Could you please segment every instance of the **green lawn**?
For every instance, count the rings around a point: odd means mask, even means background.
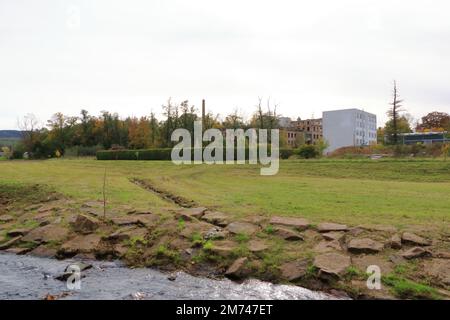
[[[112,205],[127,203],[139,208],[149,208],[156,211],[166,208],[174,208],[173,204],[131,183],[129,179],[135,177],[150,181],[159,188],[195,201],[200,205],[235,214],[237,218],[249,215],[285,215],[306,217],[314,223],[325,221],[341,222],[351,224],[388,224],[400,227],[416,225],[448,230],[450,219],[450,161],[436,160],[383,160],[379,161],[365,160],[282,160],[278,176],[259,176],[259,167],[247,165],[175,165],[170,162],[158,161],[108,161],[86,160],[48,160],[44,161],[0,161],[0,183],[38,183],[45,184],[80,201],[101,199],[104,169],[107,170],[108,197]]]

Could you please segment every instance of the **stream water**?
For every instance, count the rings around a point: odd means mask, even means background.
[[[67,292],[63,299],[205,299],[219,299],[234,300],[257,299],[300,299],[304,300],[317,299],[334,299],[330,295],[305,289],[297,286],[277,285],[256,280],[249,280],[240,284],[226,279],[218,280],[191,276],[182,272],[177,273],[174,281],[168,280],[168,274],[148,268],[136,269],[126,268],[118,262],[90,262],[94,267],[82,272],[81,290],[68,290],[65,282],[56,279],[72,261],[68,260],[61,261],[35,257],[0,253],[0,299],[42,299],[48,294],[57,296]]]

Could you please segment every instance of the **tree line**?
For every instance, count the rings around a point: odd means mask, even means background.
[[[83,109],[78,116],[68,116],[60,112],[56,113],[47,121],[46,125],[40,125],[36,117],[32,114],[28,114],[21,119],[18,125],[22,132],[22,142],[15,148],[17,154],[28,152],[31,157],[40,158],[60,156],[77,149],[77,155],[93,155],[97,149],[136,149],[159,148],[171,148],[176,142],[171,142],[171,135],[174,130],[180,128],[188,129],[193,137],[194,121],[201,120],[197,108],[186,100],[176,103],[169,99],[162,107],[163,120],[157,119],[154,112],[150,112],[148,116],[120,118],[119,114],[103,110],[100,115],[96,116]],[[272,105],[269,99],[264,107],[262,98],[260,98],[250,119],[246,120],[237,109],[223,118],[210,112],[206,113],[203,120],[203,130],[213,128],[222,129],[239,129],[256,128],[273,129],[278,128],[278,116],[276,112],[276,105]]]

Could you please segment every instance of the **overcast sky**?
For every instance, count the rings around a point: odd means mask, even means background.
[[[392,82],[396,78],[406,108],[416,119],[433,110],[450,112],[450,3],[445,0],[424,1],[367,0],[262,1],[170,0],[124,1],[102,0],[69,1],[63,0],[0,0],[0,129],[17,129],[17,119],[28,113],[35,113],[43,123],[56,111],[76,116],[82,107],[97,115],[102,109],[117,112],[122,116],[148,114],[153,109],[156,113],[169,96],[175,101],[187,99],[198,107],[205,97],[209,111],[223,115],[238,107],[247,117],[252,113],[259,96],[272,98],[281,114],[295,118],[320,117],[323,110],[357,107],[377,114],[380,126],[386,119],[385,113],[391,96]]]

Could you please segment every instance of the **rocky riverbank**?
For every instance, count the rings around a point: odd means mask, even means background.
[[[120,259],[130,266],[154,267],[169,271],[182,270],[190,274],[212,277],[226,277],[239,281],[250,278],[254,278],[277,283],[288,283],[358,299],[371,298],[450,298],[450,235],[444,231],[430,234],[419,228],[407,228],[400,230],[392,226],[351,226],[330,222],[313,224],[303,218],[278,216],[253,216],[236,219],[225,213],[202,207],[182,208],[159,214],[125,205],[104,211],[102,202],[94,201],[80,203],[73,199],[68,199],[56,193],[43,192],[39,186],[33,186],[34,190],[22,190],[18,192],[1,192],[0,197],[0,249],[14,254],[28,254],[40,257],[111,260]],[[379,290],[367,289],[367,266],[376,265],[381,269],[383,287]],[[25,191],[34,196],[23,196]]]

